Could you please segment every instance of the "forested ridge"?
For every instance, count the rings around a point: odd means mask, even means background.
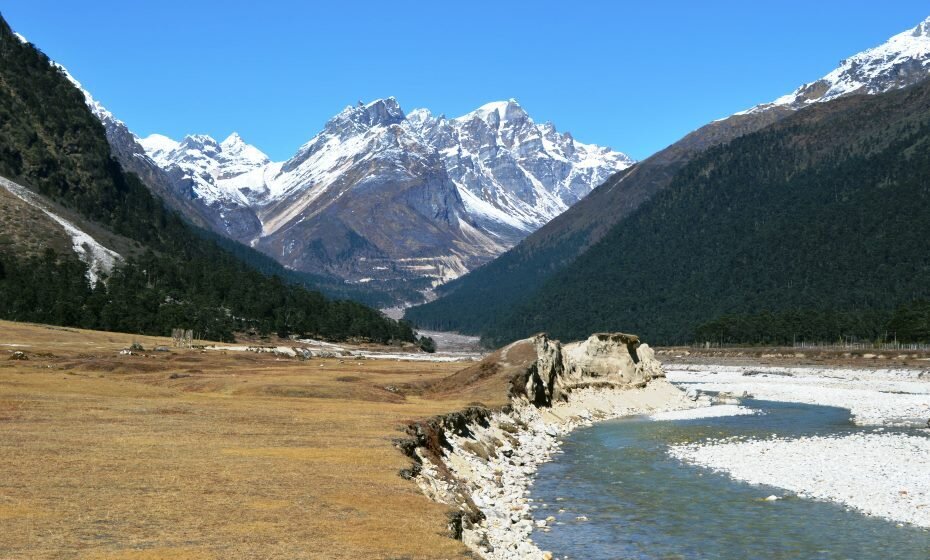
[[[493,346],[543,330],[561,339],[581,338],[597,330],[625,330],[662,344],[710,340],[753,343],[789,343],[794,340],[834,340],[844,337],[871,339],[896,336],[900,340],[927,339],[919,318],[926,317],[926,305],[919,302],[930,295],[930,211],[930,84],[925,82],[909,88],[876,96],[855,96],[806,108],[778,124],[712,149],[693,159],[668,186],[510,312],[484,328],[485,341]]]
[[[235,331],[251,330],[282,335],[299,334],[333,338],[360,337],[378,341],[413,340],[412,329],[358,303],[331,300],[276,276],[266,276],[224,249],[216,241],[193,230],[155,197],[135,175],[125,173],[111,155],[102,124],[87,109],[82,94],[43,53],[19,40],[0,17],[0,174],[27,186],[82,217],[134,242],[124,256],[128,259],[105,281],[92,286],[85,279],[86,266],[73,254],[23,254],[10,247],[0,248],[0,318],[150,334],[166,334],[174,327],[193,328],[204,338],[229,340]]]

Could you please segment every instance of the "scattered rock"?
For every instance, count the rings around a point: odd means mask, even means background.
[[[10,355],[9,360],[19,360],[23,361],[29,359],[25,352],[19,351],[15,351]]]

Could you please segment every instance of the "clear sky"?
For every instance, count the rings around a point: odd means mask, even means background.
[[[582,141],[610,146],[639,159],[646,157],[702,124],[779,96],[830,71],[843,58],[874,45],[930,16],[930,4],[925,1],[824,0],[574,1],[423,2],[354,0],[341,2],[204,0],[114,1],[0,0],[0,10],[11,26],[68,69],[100,101],[142,137],[156,131],[178,139],[188,133],[207,133],[221,140],[234,130],[276,159],[287,159],[345,105],[394,95],[406,111],[421,107],[455,117],[490,101],[515,97],[538,122],[550,120]]]

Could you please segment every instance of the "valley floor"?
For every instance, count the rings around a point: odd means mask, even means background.
[[[0,543],[0,558],[149,558],[153,559],[320,558],[458,558],[466,555],[464,545],[447,537],[446,507],[432,502],[397,472],[410,463],[392,444],[411,420],[460,409],[469,403],[451,397],[441,400],[419,396],[416,386],[462,368],[461,363],[404,361],[346,356],[303,360],[272,352],[184,349],[156,352],[153,347],[171,345],[168,339],[5,322],[0,322]],[[133,341],[142,344],[146,351],[121,354]],[[16,351],[25,353],[27,360],[11,359]]]
[[[468,557],[465,545],[448,537],[447,506],[430,501],[416,485],[398,475],[410,462],[393,444],[411,421],[460,410],[477,400],[491,406],[505,404],[506,396],[495,387],[423,393],[423,385],[460,370],[476,356],[466,340],[453,352],[423,362],[395,349],[340,345],[311,341],[227,345],[207,343],[199,349],[172,348],[169,339],[6,322],[0,324],[0,558],[145,558],[156,559],[317,558],[338,559],[375,558],[435,559]],[[875,433],[845,437],[692,442],[669,448],[680,460],[723,471],[738,479],[781,487],[786,494],[837,501],[871,514],[926,526],[929,491],[922,468],[930,459],[925,423],[930,416],[930,365],[920,356],[882,361],[886,368],[837,366],[856,359],[856,364],[879,364],[878,358],[816,358],[799,368],[799,356],[762,358],[758,355],[707,356],[681,349],[661,350],[671,382],[702,391],[749,392],[757,398],[847,407],[858,424],[875,426]],[[655,419],[684,419],[717,413],[746,413],[745,407],[726,405],[675,413]],[[143,351],[124,352],[133,342],[143,345]],[[305,360],[297,348],[310,349],[315,355]]]

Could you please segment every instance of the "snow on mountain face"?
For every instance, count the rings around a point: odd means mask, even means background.
[[[328,273],[356,282],[428,281],[423,287],[459,276],[505,249],[473,223],[436,150],[405,124],[405,116],[394,98],[348,107],[327,122],[322,132],[299,149],[296,155],[285,163],[268,165],[254,191],[264,193],[262,200],[256,199],[256,211],[262,223],[262,234],[252,244],[295,269]]]
[[[829,101],[845,95],[861,93],[876,94],[908,86],[927,78],[930,73],[930,17],[914,28],[895,35],[881,45],[864,51],[842,61],[838,67],[819,80],[803,85],[793,92],[770,103],[760,105],[737,114],[749,114],[779,107],[798,109],[812,103]]]
[[[633,161],[624,154],[600,147],[576,142],[569,133],[559,133],[551,123],[537,125],[516,101],[512,100],[489,103],[466,115],[453,119],[435,117],[425,109],[413,111],[404,123],[419,134],[441,154],[450,177],[458,188],[469,212],[482,226],[510,246],[537,229],[579,200],[614,173],[632,165]]]
[[[173,151],[179,147],[180,143],[166,136],[159,134],[153,134],[138,141],[150,157],[162,167],[169,167],[172,163],[168,156]]]
[[[179,142],[162,135],[155,134],[138,141],[153,160],[165,170],[182,176],[181,180],[191,181],[194,193],[207,205],[226,204],[248,207],[252,202],[233,179],[270,164],[269,158],[255,147],[245,143],[237,133],[233,133],[220,143],[207,135],[189,135]]]
[[[101,277],[110,275],[116,264],[123,261],[122,256],[104,246],[90,235],[71,222],[54,213],[40,196],[23,186],[0,176],[0,187],[4,188],[19,199],[40,210],[61,227],[72,240],[72,248],[82,262],[87,265],[86,276],[92,286],[97,284]]]

